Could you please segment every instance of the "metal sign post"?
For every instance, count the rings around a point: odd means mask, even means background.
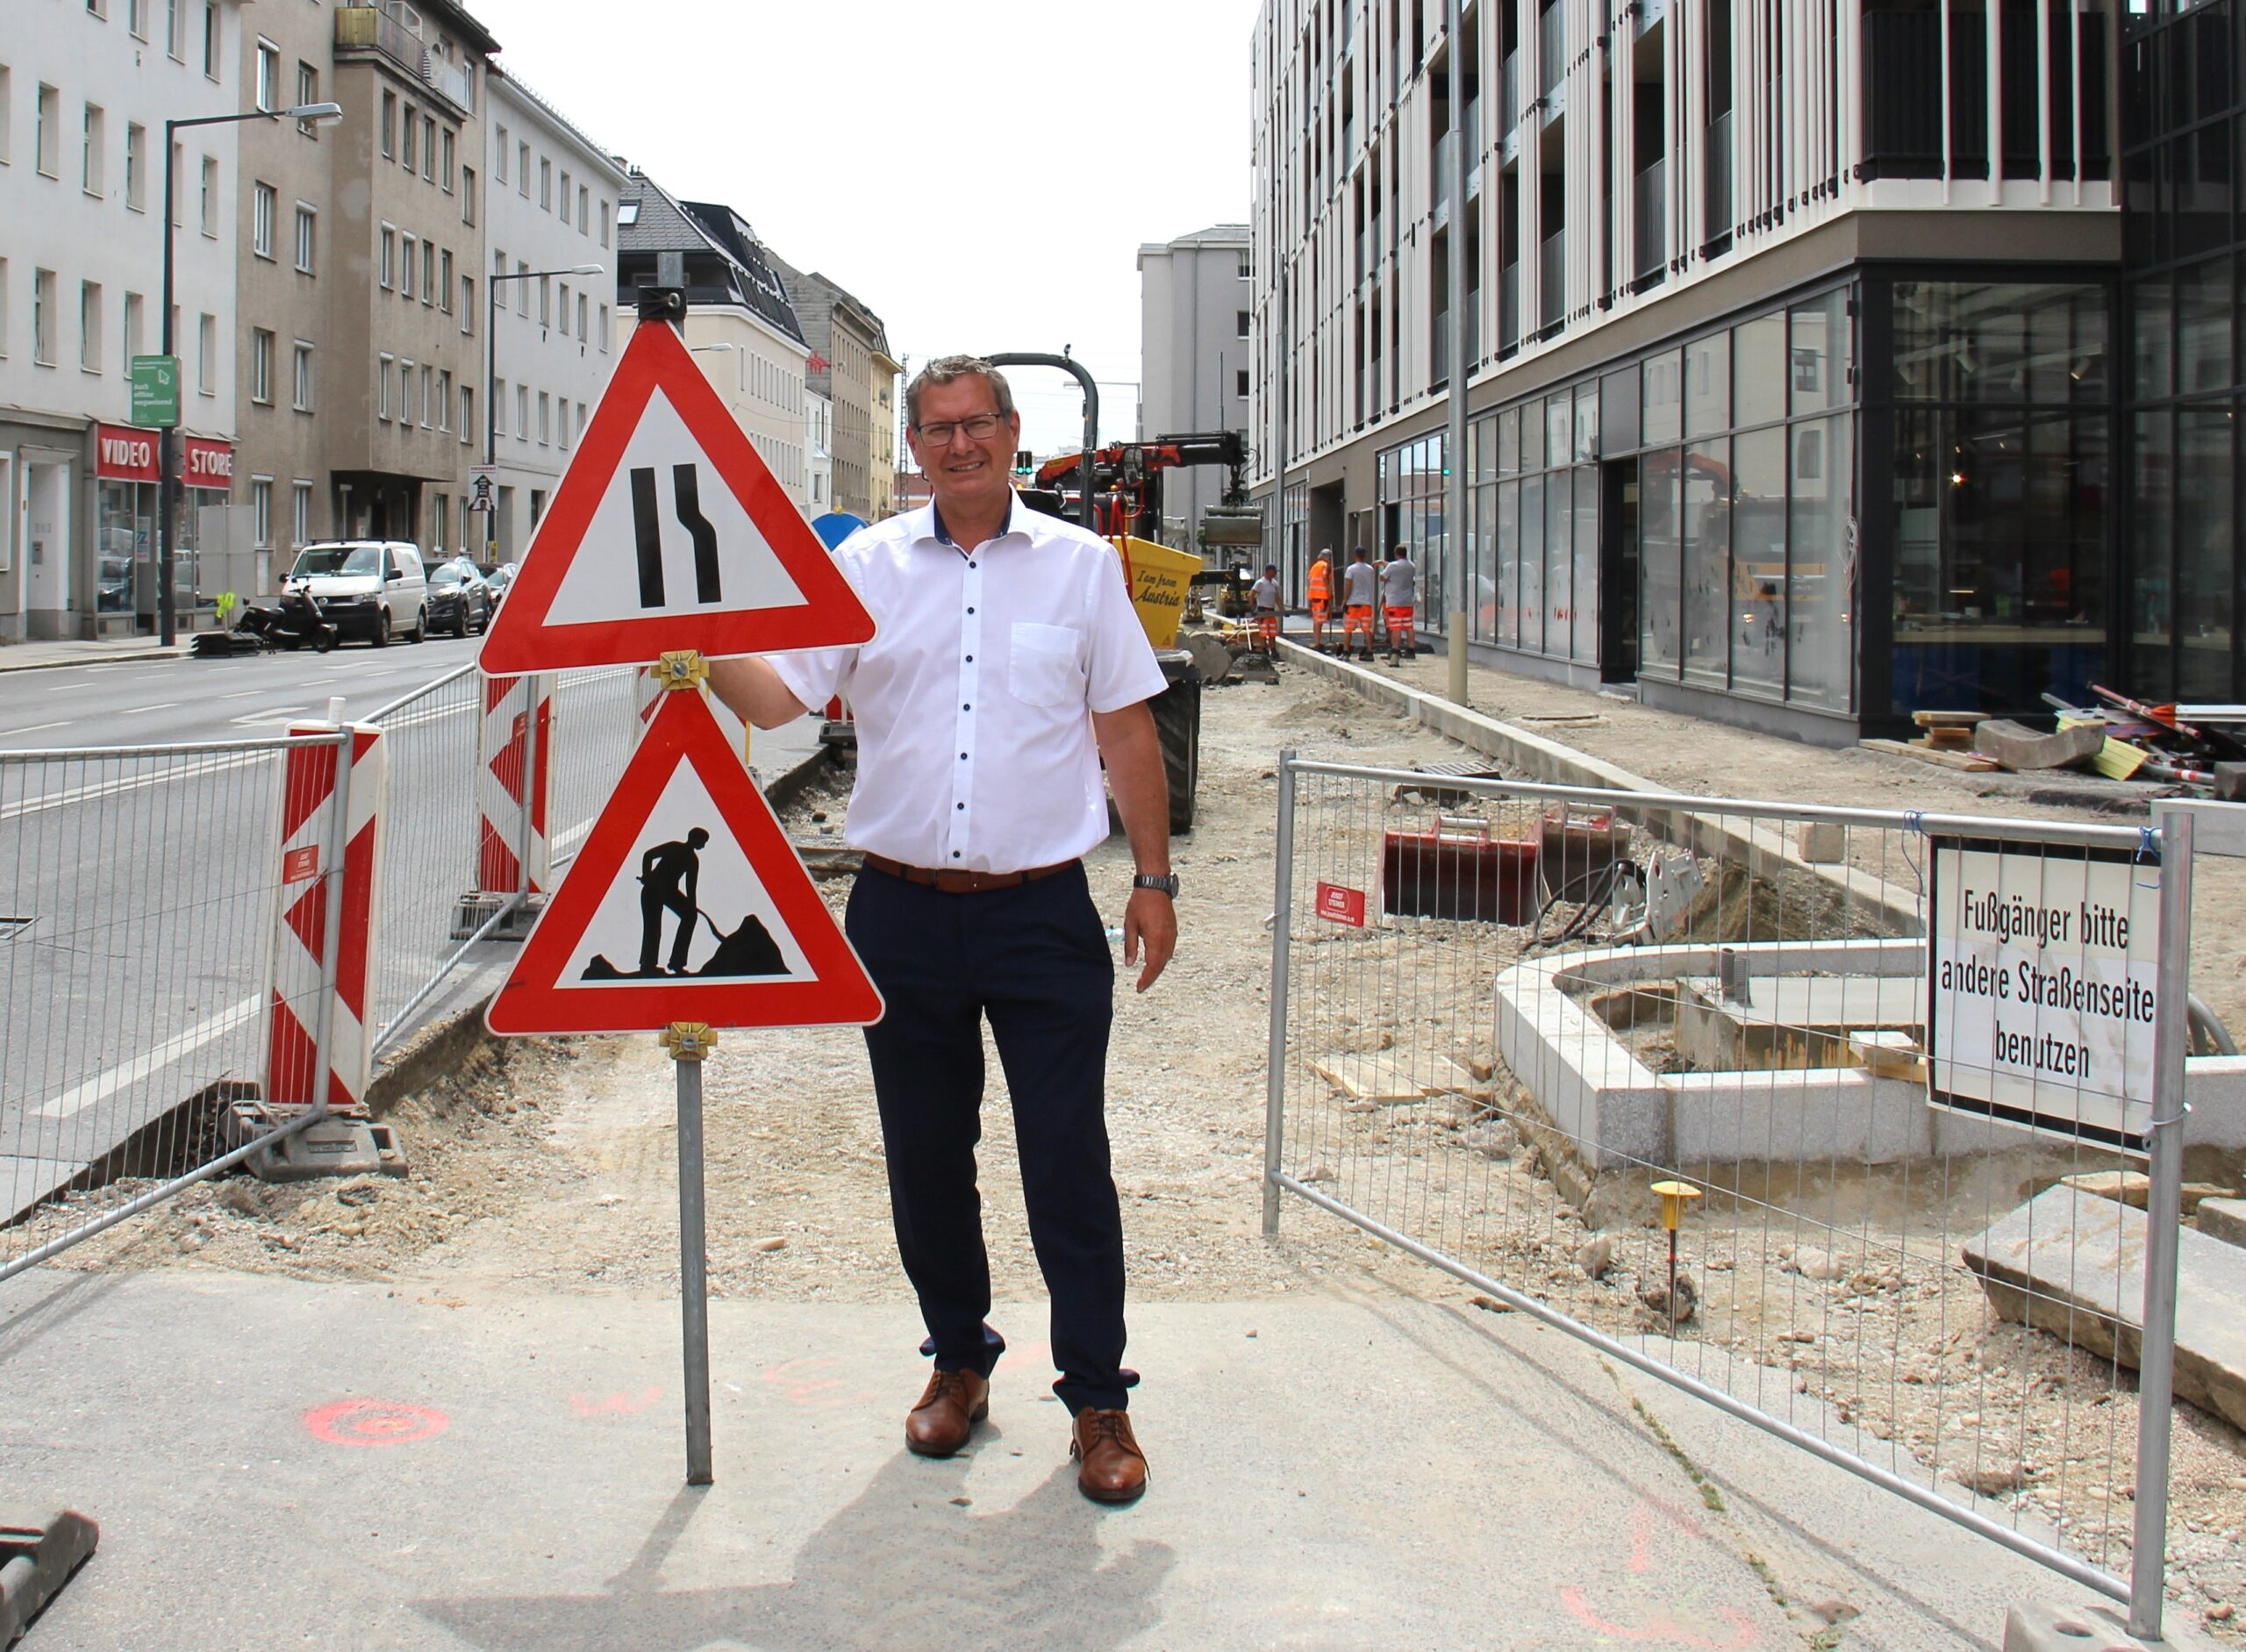
[[[713,1483],[709,1367],[705,1205],[701,1065],[716,1041],[711,1027],[703,1022],[673,1022],[658,1038],[673,1059],[676,1071],[679,1184],[683,1392],[687,1450],[687,1484],[705,1486]]]

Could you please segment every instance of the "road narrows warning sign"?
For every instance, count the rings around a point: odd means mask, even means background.
[[[871,1024],[883,1014],[879,996],[698,690],[668,691],[610,800],[523,947],[519,959],[486,1013],[496,1034],[639,1032],[684,1020],[721,1028]]]
[[[712,657],[863,643],[874,635],[874,621],[670,326],[656,323],[636,328],[479,651],[478,668],[489,676],[610,664],[643,663],[666,650],[693,649]]]

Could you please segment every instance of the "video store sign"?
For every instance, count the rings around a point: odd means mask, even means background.
[[[2048,1134],[2142,1152],[2151,1114],[2162,866],[2126,851],[1940,838],[1935,841],[1930,907],[1928,1049],[1932,1100],[1937,1105],[2021,1124]]]
[[[97,427],[97,476],[103,480],[156,483],[160,481],[159,431],[104,423]],[[225,491],[231,490],[234,457],[232,445],[221,440],[190,435],[182,437],[181,482],[184,487]]]

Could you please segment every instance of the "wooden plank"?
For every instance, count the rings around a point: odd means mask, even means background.
[[[1923,710],[1912,712],[1912,719],[1916,726],[1928,730],[1955,728],[1970,729],[1989,717],[1990,713],[1970,711],[1942,711]]]
[[[1861,748],[1907,757],[1968,772],[1982,773],[1999,771],[2001,764],[1971,753],[1943,751],[1898,740],[1866,739],[1858,742]]]
[[[1313,1063],[1314,1072],[1354,1100],[1389,1103],[1418,1102],[1427,1094],[1427,1087],[1410,1078],[1394,1061],[1377,1057],[1350,1055],[1332,1055]]]

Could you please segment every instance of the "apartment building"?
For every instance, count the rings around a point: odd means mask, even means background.
[[[129,359],[161,350],[165,122],[234,114],[243,107],[238,0],[11,0],[0,39],[0,640],[106,635],[152,624],[156,606],[157,433],[130,427]],[[190,611],[200,513],[230,499],[235,456],[236,125],[181,130],[173,147],[175,352],[181,361],[182,493],[177,588],[183,613]]]
[[[1255,365],[1249,390],[1262,495],[1284,461],[1288,486],[1267,518],[1270,547],[1298,591],[1310,550],[1411,542],[1428,573],[1421,609],[1438,620],[1463,606],[1470,645],[1511,669],[1583,683],[1632,684],[1646,701],[1833,744],[1889,727],[1919,707],[2030,711],[2046,690],[2080,697],[2122,649],[2121,534],[2115,505],[2121,225],[2114,161],[2119,18],[2107,0],[2054,11],[1982,4],[1770,0],[1477,0],[1452,41],[1434,0],[1268,0],[1253,40]],[[1443,590],[1450,538],[1444,482],[1455,464],[1469,479],[1465,592]],[[1468,451],[1445,453],[1452,322],[1466,329]],[[1449,315],[1446,269],[1452,235],[1465,237],[1463,314]],[[1466,213],[1452,222],[1450,178],[1463,165]]]
[[[808,350],[786,290],[750,225],[729,206],[678,200],[634,168],[626,180],[619,208],[616,292],[626,329],[636,322],[636,290],[655,282],[662,254],[683,255],[688,305],[683,337],[714,388],[798,509],[809,514],[805,403]]]
[[[489,73],[484,172],[490,182],[483,234],[488,251],[484,319],[488,321],[485,426],[472,432],[479,456],[493,465],[493,509],[473,525],[459,522],[461,539],[474,542],[479,560],[515,561],[526,547],[613,369],[619,332],[614,318],[615,214],[631,182],[619,161],[520,79],[497,65]]]
[[[829,398],[806,388],[805,394],[805,441],[807,511],[814,518],[834,509],[832,435],[833,408]]]
[[[768,250],[773,268],[784,284],[809,348],[807,383],[813,391],[830,399],[833,414],[833,508],[870,522],[893,511],[898,361],[889,353],[883,320],[853,295],[823,274],[800,272]]]
[[[1136,259],[1142,290],[1139,437],[1247,428],[1253,366],[1253,266],[1250,230],[1247,224],[1220,224],[1164,243],[1141,245]],[[1221,501],[1226,476],[1220,468],[1197,467],[1174,472],[1163,478],[1162,538],[1179,547],[1196,547],[1203,511]]]

